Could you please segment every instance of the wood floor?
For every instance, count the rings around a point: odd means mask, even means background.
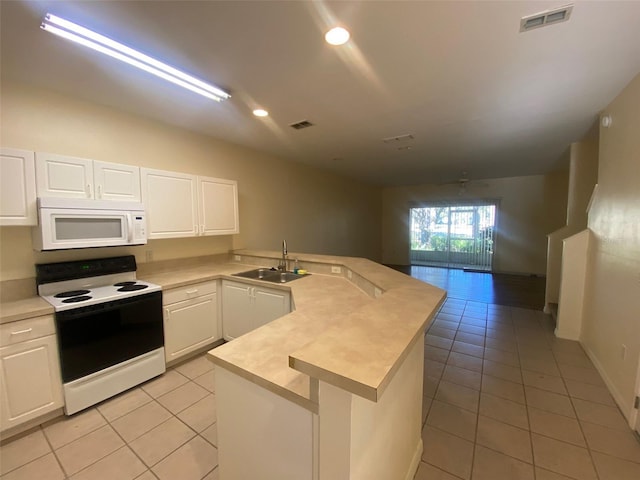
[[[544,306],[544,300],[546,279],[542,277],[463,271],[465,270],[422,266],[405,266],[387,265],[415,278],[447,290],[449,298],[455,298],[508,306],[541,310]]]

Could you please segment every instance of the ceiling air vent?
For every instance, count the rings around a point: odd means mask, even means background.
[[[289,126],[297,130],[298,130],[310,127],[314,125],[310,122],[306,120],[304,120],[299,122],[291,124]]]
[[[393,146],[398,150],[403,151],[407,151],[412,149],[412,143],[415,137],[411,134],[405,134],[397,136],[384,138],[382,139],[383,143]]]
[[[562,22],[568,21],[571,15],[573,7],[573,4],[569,4],[564,6],[524,17],[520,20],[520,32],[524,32],[538,28]]]
[[[383,143],[390,144],[396,144],[409,142],[413,140],[414,136],[411,134],[405,134],[397,136],[382,139]]]

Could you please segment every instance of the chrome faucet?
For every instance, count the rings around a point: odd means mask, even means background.
[[[287,256],[288,254],[287,249],[287,245],[286,240],[283,240],[282,247],[282,257],[279,262],[278,266],[278,270],[285,272],[287,271]]]

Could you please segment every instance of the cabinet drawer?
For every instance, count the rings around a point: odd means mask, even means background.
[[[49,335],[55,334],[55,328],[54,317],[51,315],[46,315],[0,325],[0,346],[10,345],[29,340]]]
[[[187,286],[168,290],[163,292],[163,305],[167,305],[216,292],[217,288],[217,280],[194,284]]]

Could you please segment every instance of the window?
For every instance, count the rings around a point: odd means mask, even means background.
[[[479,269],[490,271],[492,266],[495,233],[496,203],[474,205],[450,204],[427,205],[411,208],[410,215],[411,263],[424,265]]]

